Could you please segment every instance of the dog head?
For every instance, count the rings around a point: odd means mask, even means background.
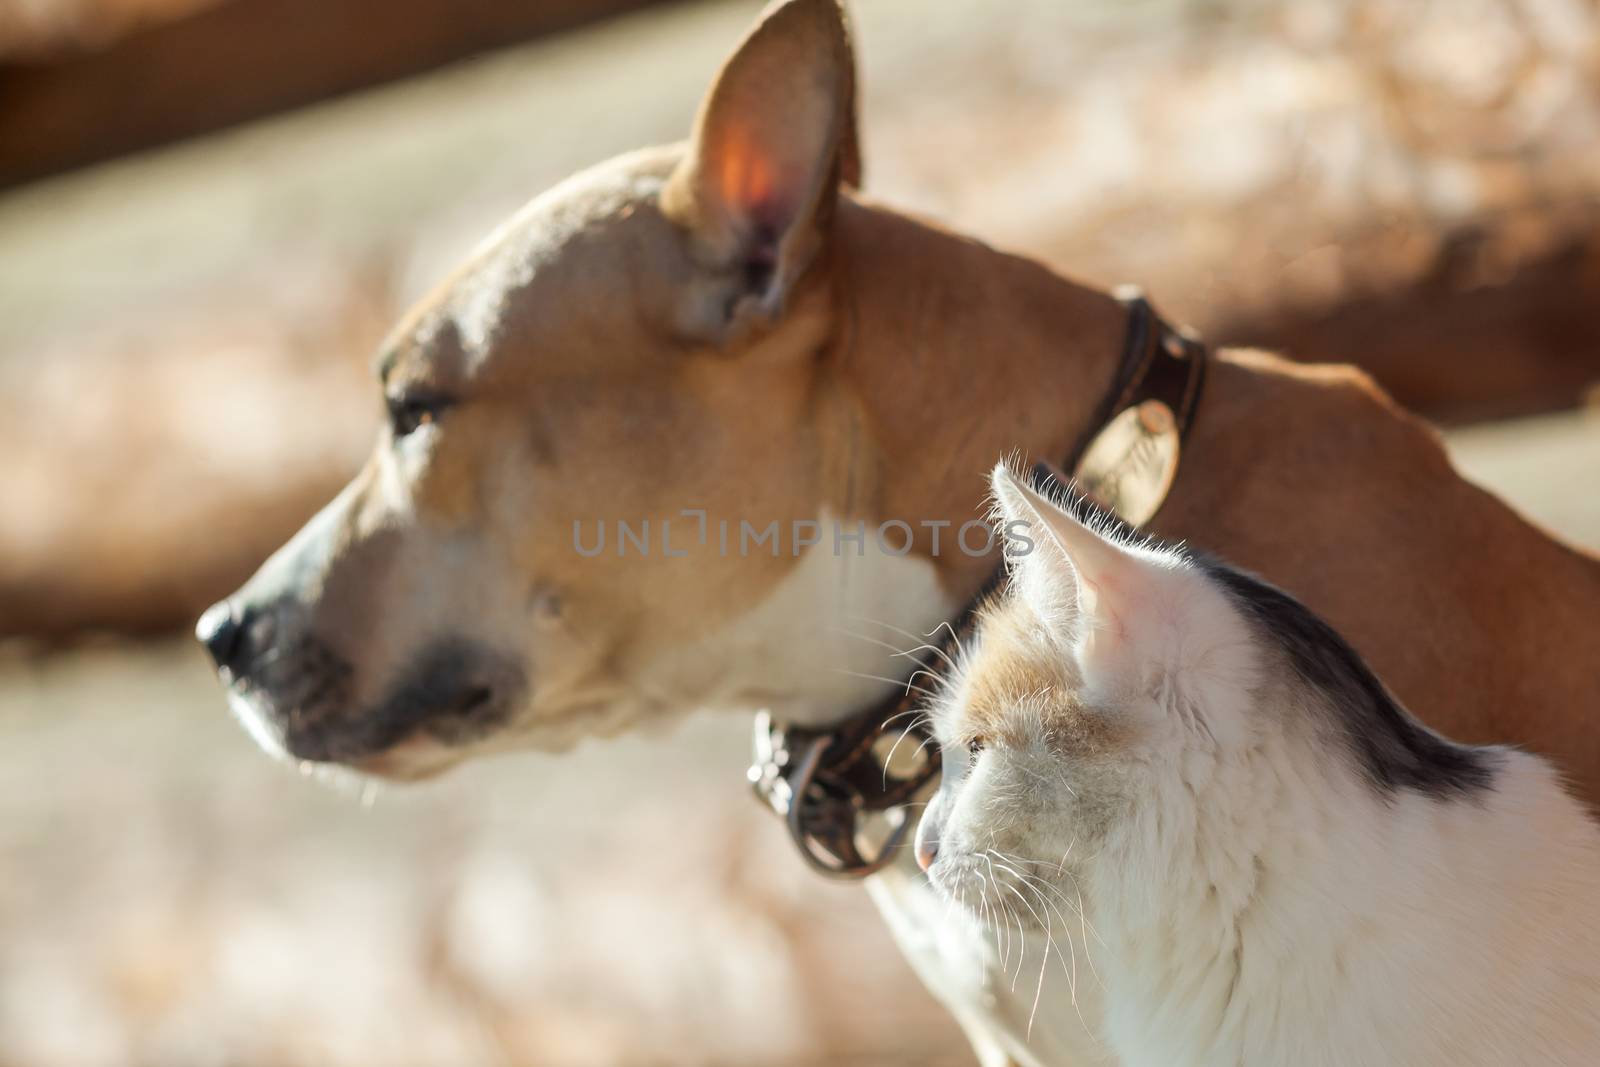
[[[269,749],[400,777],[428,774],[482,749],[518,744],[555,750],[581,737],[704,706],[779,706],[796,699],[837,714],[878,684],[824,669],[805,651],[832,641],[826,620],[881,611],[876,596],[892,588],[900,620],[931,626],[952,603],[928,561],[879,556],[846,584],[832,570],[837,553],[800,551],[819,519],[850,512],[855,411],[823,369],[844,328],[829,240],[842,188],[857,182],[852,56],[843,15],[833,0],[792,0],[772,8],[719,73],[686,144],[625,155],[569,180],[533,201],[392,331],[376,366],[389,419],[369,460],[351,484],[235,594],[206,613],[198,628],[248,729]]]

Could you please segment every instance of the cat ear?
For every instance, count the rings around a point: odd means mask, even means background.
[[[744,291],[727,303],[728,318],[779,315],[787,296],[823,245],[841,184],[859,184],[860,165],[855,128],[854,60],[845,15],[837,0],[786,0],[772,5],[723,68],[701,106],[686,156],[662,192],[665,213],[691,231],[707,258],[739,275]]]
[[[1103,671],[1126,666],[1136,634],[1146,632],[1142,624],[1160,618],[1160,564],[1102,534],[1036,490],[1002,463],[993,470],[991,485],[1001,519],[1000,535],[1008,544],[1012,579],[1017,592],[1053,633],[1066,639],[1075,649],[1084,667]]]

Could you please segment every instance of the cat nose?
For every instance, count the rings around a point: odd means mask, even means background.
[[[915,850],[916,858],[920,868],[926,873],[937,859],[938,850],[937,841],[930,838],[918,840]]]

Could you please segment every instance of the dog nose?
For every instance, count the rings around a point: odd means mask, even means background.
[[[925,872],[929,870],[937,858],[938,850],[937,842],[933,840],[919,840],[916,845],[916,859],[921,869]]]
[[[233,672],[237,665],[236,660],[243,644],[242,638],[244,627],[237,617],[230,601],[222,601],[208,608],[197,623],[195,632],[219,670]]]

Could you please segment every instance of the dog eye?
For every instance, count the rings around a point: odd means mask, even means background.
[[[387,398],[388,417],[395,438],[402,438],[435,421],[449,405],[449,401],[441,397],[424,394],[414,394]]]

